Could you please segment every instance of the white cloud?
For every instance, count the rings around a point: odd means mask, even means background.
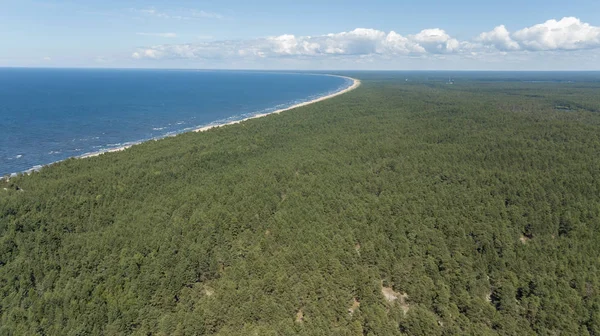
[[[544,23],[521,29],[511,34],[504,25],[499,26],[489,32],[481,33],[475,40],[480,43],[485,47],[493,47],[498,50],[503,51],[516,51],[520,50],[533,51],[545,51],[562,50],[567,51],[600,48],[600,27],[593,26],[587,23],[583,23],[580,19],[572,17],[565,17],[560,20],[549,20]]]
[[[42,60],[48,62],[52,60],[52,58],[47,56],[45,57],[43,57]]]
[[[485,32],[480,34],[476,39],[476,41],[489,45],[493,46],[499,50],[506,51],[512,51],[520,49],[520,45],[515,41],[511,38],[510,34],[504,25],[500,25],[493,30],[489,32]]]
[[[518,31],[513,34],[514,37],[524,49],[533,50],[572,50],[596,48],[600,48],[600,27],[596,27],[586,23],[582,23],[579,18],[569,17],[565,17],[559,21],[553,20],[549,20],[544,23],[535,25]]]
[[[135,34],[137,35],[144,36],[160,37],[167,38],[176,38],[178,34],[174,33],[143,33],[139,32]]]
[[[161,58],[165,55],[164,54],[161,50],[153,49],[147,49],[142,51],[133,53],[132,56],[135,59],[157,59]]]
[[[417,34],[410,36],[410,38],[424,48],[427,52],[432,53],[450,53],[458,51],[460,47],[460,43],[457,39],[451,38],[444,30],[437,28],[432,29],[427,29],[423,30]]]
[[[458,51],[461,43],[452,38],[439,29],[421,32],[420,35],[405,37],[393,31],[389,33],[373,29],[358,28],[352,31],[316,36],[306,36],[284,35],[249,40],[233,41],[218,41],[195,44],[173,45],[160,45],[138,50],[134,53],[133,58],[205,58],[203,59],[230,57],[305,57],[388,55],[420,55],[428,52],[439,53],[450,53]],[[442,36],[435,36],[438,32],[442,32]],[[144,57],[148,54],[153,56]]]
[[[321,54],[361,55],[365,55],[377,53],[382,42],[386,35],[385,32],[372,29],[358,28],[352,31],[333,34],[329,34],[325,36],[311,38],[311,37],[304,38],[310,41],[317,46]]]
[[[425,29],[413,35],[402,35],[394,31],[386,32],[374,29],[358,28],[351,31],[314,36],[299,36],[287,34],[276,36],[246,40],[208,41],[202,43],[161,45],[138,49],[131,56],[137,59],[260,59],[277,58],[281,59],[292,58],[300,59],[307,58],[346,58],[361,62],[376,57],[391,59],[399,57],[429,57],[437,59],[444,59],[445,55],[456,55],[466,59],[481,59],[492,57],[503,57],[512,52],[529,51],[574,50],[600,48],[600,27],[594,27],[575,18],[564,18],[559,21],[553,20],[521,30],[511,34],[504,25],[498,26],[491,31],[482,33],[470,41],[460,41],[440,28]]]
[[[426,53],[426,50],[422,46],[415,42],[393,31],[391,31],[385,38],[382,44],[385,49],[389,54],[393,55],[422,54]]]

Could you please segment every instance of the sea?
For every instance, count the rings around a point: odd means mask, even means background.
[[[334,93],[353,85],[350,79],[320,74],[238,71],[154,70],[59,69],[0,68],[0,176],[38,169],[42,166],[69,158],[104,152],[153,139],[157,139],[208,126],[223,124],[278,110]]]

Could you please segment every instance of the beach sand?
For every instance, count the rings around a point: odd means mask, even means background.
[[[353,81],[353,84],[347,88],[325,96],[309,101],[301,103],[282,109],[274,111],[269,113],[259,114],[244,119],[233,121],[228,123],[206,126],[193,130],[195,132],[203,132],[215,128],[239,123],[251,119],[263,117],[271,114],[275,114],[287,111],[315,103],[338,96],[353,90],[360,86],[361,81],[350,77],[333,75],[327,75],[348,79]],[[104,151],[85,154],[75,158],[84,158],[95,157],[107,153],[122,151],[136,145],[134,144],[129,145]],[[35,168],[27,172],[39,170],[40,166],[38,169]]]
[[[361,83],[360,80],[349,77],[343,76],[334,76],[348,79],[353,81],[352,85],[345,89],[326,96],[321,97],[313,100],[301,103],[282,109],[274,111],[269,113],[259,114],[246,118],[238,120],[223,124],[206,126],[193,130],[196,132],[201,132],[209,130],[215,128],[243,122],[247,120],[263,117],[271,114],[275,114],[287,111],[329,99],[343,94],[353,90],[360,86]]]

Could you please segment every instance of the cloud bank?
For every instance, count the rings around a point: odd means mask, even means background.
[[[374,29],[360,28],[351,31],[317,36],[306,36],[284,35],[247,40],[214,41],[194,44],[169,44],[140,48],[131,55],[135,59],[224,59],[247,58],[311,58],[326,57],[361,58],[375,56],[384,58],[407,57],[443,57],[443,55],[462,55],[469,57],[485,54],[498,54],[514,52],[571,51],[600,48],[600,27],[593,26],[574,17],[566,17],[560,20],[549,20],[543,23],[521,29],[512,33],[503,25],[497,26],[493,30],[482,33],[470,40],[460,41],[439,28],[425,29],[413,35],[402,35],[393,31],[387,32]]]

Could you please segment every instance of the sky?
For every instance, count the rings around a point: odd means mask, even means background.
[[[369,0],[305,0],[301,1],[269,0],[230,0],[208,1],[176,0],[166,1],[104,0],[0,0],[0,67],[169,68],[226,69],[367,70],[600,70],[600,0],[506,0],[502,1],[462,0],[397,1]]]

